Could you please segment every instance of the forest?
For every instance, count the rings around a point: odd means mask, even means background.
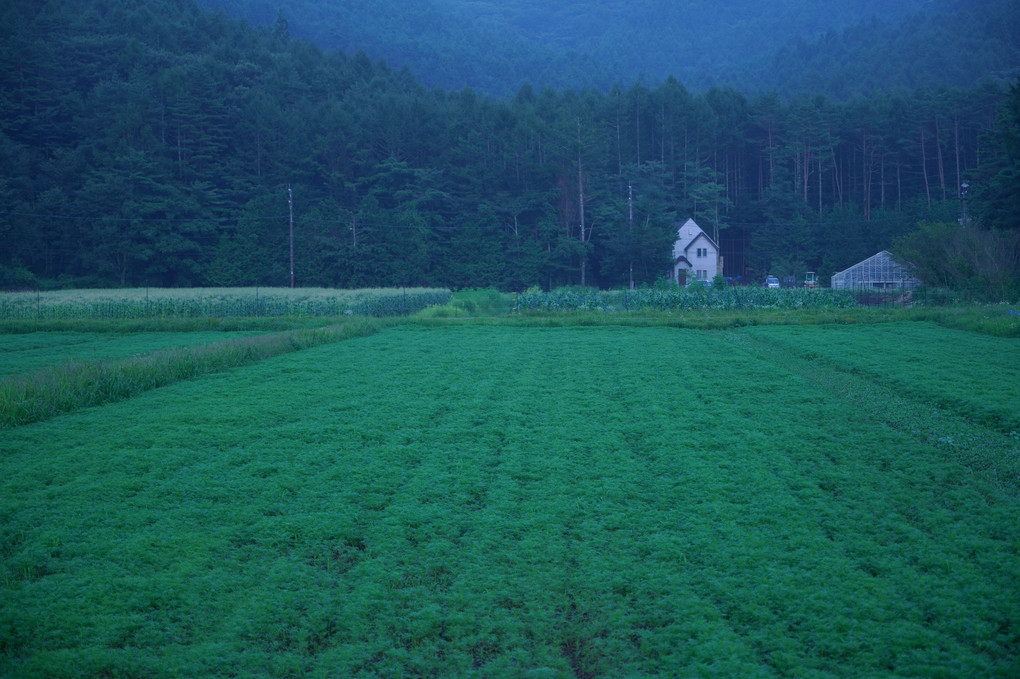
[[[183,0],[87,0],[75,3],[13,1],[0,8],[0,284],[7,289],[70,287],[239,285],[496,287],[504,290],[571,285],[608,287],[654,283],[667,272],[675,222],[692,217],[722,245],[726,275],[746,279],[816,270],[824,277],[892,245],[937,261],[923,234],[961,224],[1013,248],[1000,263],[1015,273],[1020,214],[1020,83],[988,77],[971,86],[892,87],[846,100],[822,94],[745,93],[727,85],[691,90],[681,80],[556,89],[523,84],[508,96],[422,84],[408,68],[394,68],[362,51],[325,50],[292,34],[284,12],[269,26],[256,26]],[[958,277],[974,276],[975,261],[962,263]]]
[[[774,90],[783,95],[820,94],[844,100],[885,89],[939,86],[969,87],[989,74],[1001,78],[1020,75],[1020,5],[1010,0],[815,0],[809,3],[798,0],[730,0],[723,6],[713,0],[600,0],[596,3],[561,0],[353,0],[198,0],[199,4],[258,25],[272,25],[282,9],[293,37],[308,39],[325,50],[364,51],[396,68],[409,67],[422,84],[455,90],[467,86],[494,96],[510,97],[526,82],[536,88],[609,90],[615,83],[641,82],[652,87],[673,76],[694,92],[725,85],[750,95]]]

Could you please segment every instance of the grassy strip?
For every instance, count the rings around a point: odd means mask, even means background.
[[[0,429],[39,421],[74,410],[129,398],[145,391],[205,374],[243,365],[292,351],[371,334],[379,330],[385,324],[377,320],[358,318],[326,327],[310,328],[229,340],[200,346],[159,351],[146,355],[113,360],[77,361],[47,368],[31,375],[0,379]]]
[[[95,319],[24,319],[0,321],[0,334],[24,334],[36,332],[86,332],[111,333],[170,332],[223,331],[278,331],[320,327],[336,323],[335,317],[281,316],[277,317],[162,317],[135,319],[99,318]]]
[[[1011,312],[1014,308],[1001,304],[989,305],[964,305],[944,307],[913,307],[903,311],[905,317],[910,320],[925,320],[934,322],[943,327],[951,328],[995,336],[1020,338],[1020,315]]]
[[[791,325],[839,325],[870,324],[909,321],[930,321],[944,327],[1000,337],[1020,337],[1020,316],[1010,314],[1008,308],[1001,305],[969,305],[957,307],[857,307],[842,309],[807,308],[793,309],[695,309],[680,311],[637,310],[628,312],[593,310],[559,311],[531,310],[505,315],[471,315],[462,311],[458,313],[455,300],[454,304],[427,309],[413,316],[413,322],[420,325],[439,327],[464,323],[524,327],[593,327],[616,326],[641,327],[667,327],[709,330],[720,330],[752,326]]]

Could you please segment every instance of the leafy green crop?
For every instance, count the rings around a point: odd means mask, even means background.
[[[744,332],[777,345],[781,351],[802,355],[836,369],[866,375],[918,400],[948,408],[989,427],[1007,434],[1020,430],[1020,343],[962,331],[936,327],[931,323],[913,322],[854,326],[849,328],[829,327],[806,330],[800,326],[746,328]]]
[[[254,332],[232,332],[204,331],[200,332],[111,333],[84,332],[40,332],[21,334],[0,334],[0,376],[29,372],[74,361],[93,360],[105,360],[149,353],[153,351],[205,344],[252,335]]]
[[[148,392],[126,401],[0,432],[0,675],[21,677],[176,676],[390,676],[1012,677],[1020,659],[1020,542],[1017,440],[912,393],[900,400],[915,410],[930,408],[976,441],[993,441],[1001,460],[993,475],[863,397],[887,388],[851,349],[836,363],[801,356],[801,346],[839,336],[840,329],[810,327],[770,338],[742,330],[718,332],[636,327],[558,328],[405,325],[342,343],[319,346]],[[928,326],[915,353],[935,361],[943,331]],[[1013,340],[988,337],[980,352],[1012,352]],[[875,337],[850,333],[849,349],[869,346]]]

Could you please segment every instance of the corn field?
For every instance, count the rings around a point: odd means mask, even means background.
[[[124,319],[170,317],[338,316],[342,315],[391,316],[407,315],[431,306],[449,303],[452,294],[450,290],[425,288],[340,290],[317,288],[252,288],[127,289],[0,293],[0,320],[41,319]]]
[[[843,309],[857,306],[849,291],[840,291],[809,289],[775,289],[744,287],[729,287],[724,289],[688,288],[675,287],[671,289],[651,288],[628,291],[601,291],[589,288],[561,288],[546,292],[533,287],[517,297],[517,308],[522,311],[536,310],[551,311],[623,311],[656,310],[660,311],[758,309]]]

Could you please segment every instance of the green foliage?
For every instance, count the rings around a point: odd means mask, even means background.
[[[484,289],[467,289],[454,292],[450,304],[455,307],[463,310],[470,315],[490,315],[506,313],[512,310],[512,296],[506,293],[502,293],[494,288],[486,288]]]
[[[100,361],[147,354],[160,350],[181,348],[248,336],[255,332],[232,332],[205,329],[192,331],[160,332],[129,330],[114,333],[99,331],[41,331],[13,334],[0,334],[0,375],[11,375],[30,372],[50,366],[83,361]]]
[[[879,382],[921,403],[929,403],[963,415],[969,420],[1007,435],[1020,431],[1020,414],[1015,405],[1020,399],[1020,345],[989,336],[976,336],[972,333],[938,327],[933,324],[912,322],[856,325],[852,327],[809,328],[789,326],[748,328],[745,332],[779,345],[783,351]],[[946,356],[959,356],[961,360],[933,361],[919,347],[936,342]]]
[[[1020,300],[1020,229],[1001,231],[989,231],[972,224],[966,227],[959,224],[939,223],[921,223],[917,231],[901,237],[894,244],[895,253],[911,266],[921,280],[933,286],[941,286],[964,292],[972,299],[991,301],[1005,301]]]
[[[0,674],[7,676],[528,676],[1010,676],[1017,663],[1019,441],[978,423],[982,412],[948,401],[969,366],[944,360],[943,341],[958,349],[964,338],[923,323],[868,328],[758,328],[721,333],[659,328],[396,327],[352,342],[325,345],[156,390],[130,400],[0,432]],[[1016,341],[984,337],[976,350],[1009,367]],[[917,391],[900,390],[902,378],[937,364],[941,373]],[[883,362],[876,340],[908,346]],[[919,360],[904,368],[905,350]]]
[[[690,91],[677,78],[613,88],[578,90],[578,80],[567,74],[570,89],[515,87],[516,97],[496,98],[469,90],[430,89],[365,53],[326,52],[299,38],[302,21],[290,6],[278,31],[279,6],[267,8],[265,30],[202,11],[187,1],[48,3],[16,0],[5,5],[0,52],[0,199],[0,284],[14,288],[247,286],[280,287],[290,284],[292,224],[295,279],[300,286],[338,287],[547,289],[580,283],[604,288],[651,284],[668,270],[672,221],[694,215],[711,234],[718,233],[728,275],[757,277],[775,268],[816,270],[823,278],[881,250],[922,221],[954,221],[960,214],[955,166],[973,176],[970,209],[1001,229],[1009,202],[1010,116],[1013,106],[998,83],[965,86],[881,92],[852,102],[821,96],[816,89],[789,99],[717,86]],[[366,2],[315,4],[319,11],[352,12],[357,21],[314,23],[360,29],[391,15],[412,16],[415,35],[406,43],[387,34],[387,50],[433,44],[421,36],[444,31],[443,11],[433,2],[388,13]],[[706,18],[716,5],[706,2],[687,9],[629,8],[606,26],[652,11],[661,41],[694,49],[661,27],[683,25],[692,39],[714,41],[689,28],[690,11]],[[623,7],[614,1],[578,13],[575,2],[541,10],[563,18],[542,30],[590,37],[604,32],[578,28]],[[646,40],[612,41],[616,49],[660,59],[669,52]],[[499,25],[526,9],[473,3]],[[967,9],[975,21],[1009,33],[986,5]],[[788,3],[773,9],[788,22],[802,20],[803,6]],[[727,40],[746,32],[754,22],[748,15],[727,25]],[[487,40],[474,45],[489,58],[497,44]],[[884,59],[888,63],[917,72],[912,60]],[[485,74],[486,60],[460,59]],[[941,63],[951,41],[936,40]],[[548,72],[553,64],[522,50]]]
[[[947,307],[916,307],[910,310],[909,317],[913,320],[928,320],[945,327],[1001,337],[1009,337],[1020,338],[1020,313],[1017,313],[1007,305],[989,305],[958,304]]]
[[[343,315],[392,316],[407,315],[430,306],[449,302],[452,294],[449,290],[431,289],[378,289],[340,290],[293,288],[203,288],[199,289],[152,289],[56,291],[41,293],[0,293],[0,319],[124,319],[180,317],[189,318],[201,317],[220,318],[272,316],[336,316]]]
[[[519,296],[519,309],[526,310],[568,311],[585,310],[612,311],[627,311],[648,309],[662,311],[680,311],[696,309],[726,310],[739,309],[843,309],[855,307],[856,303],[852,295],[846,291],[791,289],[779,289],[727,287],[724,281],[722,286],[708,289],[700,285],[681,288],[675,285],[622,291],[599,291],[591,289],[558,288],[546,293],[536,288],[530,289]]]
[[[1007,97],[1000,108],[994,129],[984,141],[1000,151],[992,155],[991,162],[985,164],[973,173],[974,194],[971,202],[979,223],[989,228],[1015,231],[1020,229],[1020,77],[1011,84]]]
[[[229,339],[201,346],[201,335],[189,339],[186,347],[163,349],[149,353],[124,356],[126,343],[131,348],[143,349],[145,343],[133,338],[116,346],[104,345],[102,353],[112,358],[108,359],[94,355],[79,359],[74,350],[62,350],[60,361],[24,374],[0,375],[0,429],[36,422],[78,409],[125,399],[155,388],[249,363],[288,352],[370,334],[380,328],[375,321],[358,319],[331,326]],[[177,344],[167,338],[157,338],[157,343]],[[24,363],[16,363],[7,370],[23,369]],[[41,352],[42,356],[53,355],[51,350]],[[17,345],[24,345],[24,338]]]

